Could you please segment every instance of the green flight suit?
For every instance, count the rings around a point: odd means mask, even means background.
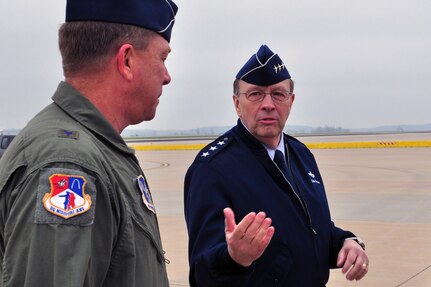
[[[0,161],[0,260],[2,264],[0,275],[0,286],[45,286],[112,286],[119,287],[150,286],[169,286],[157,220],[148,186],[133,150],[129,149],[124,141],[99,111],[83,96],[69,84],[61,82],[49,105],[31,120],[15,139]]]

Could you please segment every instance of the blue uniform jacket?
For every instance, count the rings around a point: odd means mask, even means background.
[[[283,286],[316,287],[326,286],[329,276],[329,268],[335,268],[338,253],[342,246],[344,239],[354,235],[335,226],[331,218],[323,182],[313,155],[306,146],[294,138],[284,134],[285,147],[289,166],[293,174],[293,182],[289,182],[270,158],[264,146],[247,131],[239,120],[238,125],[200,151],[195,160],[188,170],[185,180],[185,215],[189,236],[190,285],[195,286]],[[225,238],[223,209],[230,206],[234,211],[237,223],[250,212],[264,211],[273,221],[275,233],[265,253],[249,267],[245,268],[235,263],[228,254]]]

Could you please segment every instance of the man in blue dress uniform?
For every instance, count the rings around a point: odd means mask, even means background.
[[[202,150],[188,170],[185,180],[185,214],[189,236],[190,286],[288,286],[311,287],[325,286],[328,280],[330,268],[341,268],[348,280],[360,280],[367,273],[369,261],[362,241],[352,233],[336,227],[332,221],[322,179],[314,157],[308,148],[296,139],[282,132],[295,98],[293,82],[284,62],[264,44],[246,63],[237,74],[234,84],[233,102],[239,118],[237,125]]]

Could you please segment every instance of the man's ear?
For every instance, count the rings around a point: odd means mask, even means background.
[[[132,45],[128,44],[124,44],[118,49],[116,57],[117,63],[117,67],[118,71],[122,77],[128,80],[132,80],[133,78],[132,68],[133,60],[134,48]]]
[[[235,95],[235,93],[232,97],[234,104],[236,112],[239,117],[241,116],[241,110],[239,106],[239,99],[238,95]]]
[[[294,92],[291,96],[291,101],[289,109],[290,108],[291,110],[294,101],[295,99],[295,95]]]

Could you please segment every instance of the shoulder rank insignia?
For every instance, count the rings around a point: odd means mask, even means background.
[[[50,192],[45,194],[43,198],[43,204],[46,210],[65,219],[84,213],[90,209],[92,202],[90,195],[85,193],[86,179],[82,176],[76,175],[54,174],[49,177],[49,181],[51,188]]]
[[[139,188],[142,194],[142,198],[143,202],[147,208],[149,210],[155,214],[156,213],[155,208],[148,185],[145,178],[141,175],[139,175],[137,179]]]
[[[60,129],[59,131],[58,129],[58,137],[63,138],[75,139],[76,141],[79,137],[79,132],[77,131],[68,130],[64,129]]]
[[[222,136],[206,146],[206,147],[202,149],[199,153],[197,157],[197,160],[201,160],[208,159],[212,157],[219,152],[226,146],[230,143],[230,138],[225,135]]]

